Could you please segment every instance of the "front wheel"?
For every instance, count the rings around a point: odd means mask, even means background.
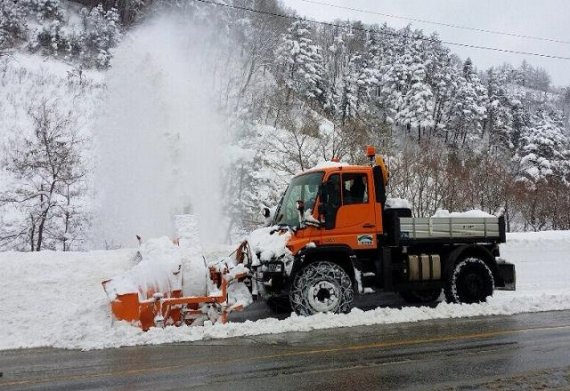
[[[494,289],[494,280],[493,273],[484,261],[478,257],[471,256],[463,259],[456,265],[447,279],[444,291],[448,302],[457,303],[468,303],[466,304],[485,302],[488,296],[492,296]]]
[[[354,293],[351,279],[343,268],[339,265],[331,262],[324,261],[320,261],[309,264],[296,275],[293,281],[290,293],[290,302],[293,310],[300,315],[309,315],[328,312],[333,313],[345,313],[350,311],[352,304]]]

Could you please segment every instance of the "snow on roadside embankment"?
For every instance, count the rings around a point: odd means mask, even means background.
[[[354,309],[350,314],[334,315],[323,314],[311,317],[292,316],[284,320],[270,319],[201,327],[189,327],[153,329],[146,333],[125,323],[112,321],[106,297],[100,282],[130,268],[135,250],[101,251],[86,253],[0,253],[0,274],[6,299],[0,309],[0,349],[47,346],[88,349],[144,344],[151,344],[219,338],[364,325],[418,321],[430,319],[468,317],[570,309],[570,285],[566,282],[570,269],[570,231],[508,234],[508,243],[502,246],[502,256],[517,266],[517,292],[496,292],[487,304],[461,305],[442,303],[435,307],[380,308],[368,311]]]

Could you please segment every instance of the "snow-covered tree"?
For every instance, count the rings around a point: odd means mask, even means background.
[[[84,51],[83,57],[85,62],[89,65],[104,68],[108,67],[111,57],[110,51],[118,42],[121,36],[121,27],[119,21],[119,14],[116,8],[105,11],[100,3],[98,6],[88,11],[85,9],[82,10],[83,25],[82,44]]]
[[[433,94],[433,119],[434,123],[433,128],[433,135],[446,137],[445,136],[450,130],[448,124],[450,103],[455,91],[457,87],[458,71],[455,66],[455,63],[447,48],[443,47],[436,34],[430,35],[430,42],[426,49],[429,51],[429,60],[425,63],[426,71],[426,81],[429,85]]]
[[[334,118],[339,120],[342,125],[348,120],[355,118],[360,113],[361,115],[368,112],[368,104],[369,92],[375,81],[367,65],[365,57],[362,54],[358,53],[351,56],[345,69],[337,89],[332,93],[332,98],[334,110]]]
[[[568,155],[569,140],[565,134],[562,125],[559,120],[548,113],[541,111],[533,119],[534,126],[528,129],[526,134],[522,135],[522,144],[518,153],[520,168],[519,179],[523,182],[527,183],[530,188],[534,189],[538,183],[543,183],[548,181],[550,177],[562,178],[565,174],[566,159]]]
[[[0,1],[0,49],[1,49],[13,46],[18,41],[25,39],[25,34],[27,30],[27,23],[25,17],[26,15],[25,8],[21,3],[13,1]]]
[[[418,140],[420,140],[422,129],[434,126],[433,113],[434,107],[433,94],[431,89],[425,81],[426,74],[424,66],[420,63],[416,63],[410,67],[411,77],[411,84],[403,98],[402,108],[396,115],[396,121],[401,124],[417,130]]]
[[[494,68],[490,68],[487,73],[487,92],[489,100],[487,107],[487,118],[485,122],[485,132],[487,132],[489,137],[489,146],[494,149],[512,151],[515,146],[512,141],[513,131],[513,116],[510,101],[507,95],[505,86],[505,82],[495,70]]]
[[[75,124],[72,113],[59,111],[56,102],[43,101],[29,109],[29,115],[34,129],[30,132],[25,132],[12,139],[5,149],[6,154],[2,162],[3,169],[13,178],[14,185],[0,194],[0,205],[4,213],[18,213],[21,218],[14,224],[4,227],[0,235],[0,246],[38,251],[46,248],[69,250],[72,243],[80,239],[79,235],[82,228],[79,219],[86,219],[76,203],[82,189],[85,169],[81,156],[82,139],[74,128]]]
[[[323,87],[323,77],[324,71],[322,63],[322,58],[318,48],[311,37],[311,30],[309,22],[302,20],[297,20],[291,24],[286,34],[282,36],[281,42],[277,50],[276,64],[280,66],[279,77],[284,85],[290,90],[298,94],[299,96],[317,100],[323,99],[324,90]]]
[[[469,141],[474,141],[480,139],[483,127],[482,123],[486,116],[487,96],[485,88],[474,70],[471,60],[467,59],[463,66],[463,73],[459,78],[457,82],[457,87],[452,99],[450,106],[450,112],[451,124],[453,127],[453,138],[449,141],[456,145],[464,145]]]
[[[21,0],[21,2],[27,9],[29,15],[33,17],[40,22],[46,20],[56,20],[63,21],[64,17],[64,13],[62,9],[61,4],[59,0]]]
[[[263,207],[271,207],[277,203],[281,184],[275,181],[275,173],[267,160],[266,151],[265,132],[266,128],[258,127],[251,130],[246,134],[241,133],[235,143],[229,149],[229,164],[230,168],[224,181],[227,192],[233,195],[225,200],[228,204],[225,208],[229,219],[228,229],[226,235],[226,240],[231,241],[233,233],[237,231],[240,236],[264,222],[260,212]]]
[[[400,33],[406,38],[394,39],[392,48],[389,50],[384,63],[381,67],[380,72],[382,75],[380,95],[380,104],[384,109],[387,122],[394,123],[398,114],[403,108],[405,95],[409,86],[409,70],[408,66],[414,61],[407,40],[410,33],[409,26]]]

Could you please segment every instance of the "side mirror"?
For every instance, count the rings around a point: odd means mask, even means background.
[[[275,211],[275,208],[262,207],[260,212],[264,219],[264,226],[268,226],[272,225],[273,220]]]

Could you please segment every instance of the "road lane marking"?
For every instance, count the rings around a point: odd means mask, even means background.
[[[389,342],[381,342],[362,344],[289,352],[276,354],[214,360],[191,362],[182,364],[116,371],[88,374],[72,375],[7,382],[0,382],[0,388],[5,387],[23,385],[29,385],[45,383],[54,383],[78,380],[85,380],[105,377],[126,376],[138,375],[142,373],[165,372],[195,366],[205,365],[226,364],[232,362],[255,361],[279,358],[314,355],[346,351],[355,351],[373,349],[389,348],[401,346],[409,346],[434,343],[478,339],[501,336],[512,334],[518,334],[534,332],[570,329],[570,325],[542,327],[520,329],[500,330],[487,332],[441,336],[441,337],[422,338]]]
[[[570,325],[543,327],[523,329],[502,330],[498,331],[468,334],[462,334],[454,336],[447,336],[406,340],[396,342],[382,342],[357,345],[352,345],[337,347],[304,351],[283,353],[279,354],[253,357],[250,359],[262,359],[284,357],[290,356],[307,355],[344,351],[353,351],[377,348],[387,348],[401,346],[405,346],[425,344],[437,342],[444,342],[469,339],[485,338],[520,333],[542,331],[546,331],[560,329],[570,329]]]

